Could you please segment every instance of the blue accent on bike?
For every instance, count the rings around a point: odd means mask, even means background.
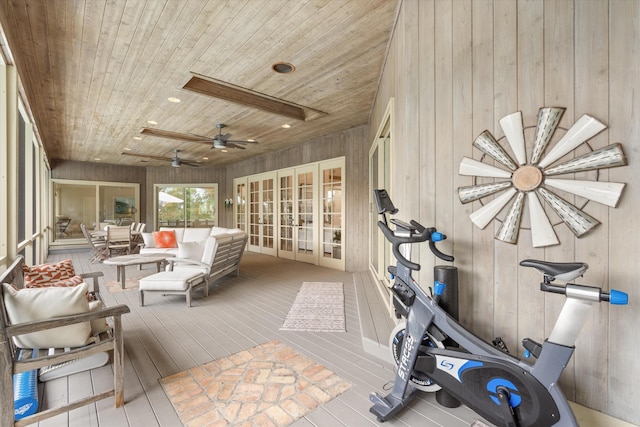
[[[488,382],[486,388],[491,395],[491,399],[498,405],[500,405],[500,402],[497,396],[496,397],[498,387],[501,386],[507,388],[509,391],[509,404],[513,409],[521,404],[522,398],[518,393],[517,395],[518,390],[516,386],[510,381],[506,379],[502,378],[494,378]]]
[[[528,359],[528,357],[529,359],[531,355],[530,351],[525,349],[524,353],[524,357]]]
[[[482,367],[484,364],[482,362],[476,361],[467,361],[467,362],[463,364],[460,368],[458,372],[458,376],[460,377],[462,372],[468,369],[469,369],[477,367]]]
[[[616,290],[610,290],[609,295],[610,293],[610,304],[621,305],[627,305],[628,303],[628,294],[624,292]]]
[[[438,281],[435,281],[434,286],[434,294],[438,296],[442,296],[446,286],[446,284]]]
[[[445,236],[441,233],[436,231],[431,234],[431,241],[436,242],[437,242],[441,241],[445,239]]]

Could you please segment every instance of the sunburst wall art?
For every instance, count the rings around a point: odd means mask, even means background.
[[[516,112],[502,118],[499,122],[505,136],[497,141],[489,131],[482,132],[472,144],[484,154],[480,160],[464,157],[460,163],[459,175],[475,177],[473,185],[458,188],[458,197],[463,204],[478,201],[483,205],[469,216],[471,221],[482,230],[494,219],[502,222],[494,238],[512,244],[517,243],[525,204],[528,205],[530,227],[533,247],[544,247],[560,244],[553,226],[563,223],[579,238],[598,225],[599,221],[583,210],[589,200],[612,207],[616,206],[624,188],[624,183],[598,181],[598,170],[627,165],[621,144],[615,143],[594,151],[587,141],[605,129],[605,125],[589,115],[583,115],[568,131],[558,126],[565,109],[557,107],[540,108],[534,135],[532,127],[524,128],[521,112]],[[578,207],[557,194],[556,190],[584,198],[587,202]],[[588,153],[555,164],[566,155],[575,150],[584,143]],[[573,174],[595,170],[595,179],[579,180],[574,178]],[[559,218],[558,224],[552,224],[543,206],[543,201]],[[509,155],[501,143],[505,139],[515,158]],[[532,143],[527,154],[526,136],[532,136]],[[559,139],[545,155],[546,149],[552,139]],[[482,198],[496,195],[493,199],[484,204]],[[496,162],[494,167],[489,161]]]

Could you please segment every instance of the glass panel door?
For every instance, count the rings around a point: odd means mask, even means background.
[[[343,172],[344,168],[344,159],[328,162],[323,162],[320,166],[321,188],[321,201],[322,216],[320,237],[322,250],[319,264],[335,268],[344,269],[344,245],[343,232],[344,180]]]
[[[313,263],[317,263],[317,251],[318,241],[317,237],[316,216],[317,196],[316,185],[317,165],[308,167],[296,168],[296,229],[295,260]]]
[[[249,250],[272,255],[276,255],[276,250],[274,238],[274,188],[275,174],[270,174],[250,178],[248,183],[249,191]]]
[[[247,232],[246,206],[247,198],[247,186],[245,177],[239,179],[234,179],[235,197],[234,203],[235,207],[235,211],[234,226]]]
[[[290,259],[294,259],[294,193],[293,180],[294,182],[293,170],[278,172],[279,193],[278,206],[279,207],[278,214],[279,221],[278,222],[279,229],[278,256]]]
[[[393,99],[391,99],[370,150],[369,155],[369,192],[370,210],[369,225],[370,239],[369,262],[370,270],[377,279],[381,292],[389,297],[389,307],[390,313],[393,307],[389,288],[390,284],[388,275],[386,271],[387,267],[392,264],[392,256],[391,245],[383,236],[377,225],[379,218],[376,204],[373,198],[373,189],[387,189],[393,198],[390,178],[391,174],[391,153],[392,131]]]

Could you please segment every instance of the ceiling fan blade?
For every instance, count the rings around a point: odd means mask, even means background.
[[[151,155],[147,155],[135,153],[125,152],[121,152],[122,155],[132,156],[136,157],[145,158],[162,161],[170,161],[173,159],[170,157],[157,156]]]
[[[244,150],[247,148],[243,146],[242,146],[230,141],[227,141],[226,146],[226,148],[231,148]]]
[[[559,244],[559,241],[539,199],[535,192],[532,191],[527,193],[527,202],[529,209],[529,214],[531,225],[531,235],[533,247],[545,247]]]
[[[543,198],[569,228],[573,232],[576,237],[580,237],[592,229],[600,223],[599,221],[553,193],[543,188],[539,188],[538,191]]]
[[[509,181],[503,181],[505,182],[492,183],[467,186],[458,188],[458,194],[460,201],[464,204],[475,201],[510,187],[513,184]]]
[[[194,161],[188,160],[180,159],[180,163],[183,165],[185,165],[193,167],[199,167],[201,164],[202,163],[198,161]]]
[[[252,140],[226,140],[226,142],[236,143],[241,144],[258,144],[258,141]]]
[[[511,148],[515,155],[520,166],[526,163],[526,153],[522,120],[522,116],[521,112],[516,112],[502,118],[499,122],[502,128],[506,138],[509,143]]]
[[[599,133],[607,127],[595,118],[585,114],[574,124],[546,156],[541,161],[538,166],[543,169],[550,165],[577,147],[581,144]]]
[[[622,183],[612,182],[577,180],[546,179],[544,184],[574,194],[611,207],[616,207],[622,192],[626,184]]]
[[[511,188],[504,193],[470,215],[471,220],[478,228],[484,229],[511,199],[517,191],[513,188]]]
[[[474,176],[489,177],[510,179],[512,175],[511,172],[507,171],[470,158],[464,157],[461,162],[459,168],[459,175]]]
[[[538,116],[538,120],[536,128],[536,132],[532,154],[531,163],[535,165],[538,163],[550,140],[555,132],[565,110],[565,108],[557,107],[549,107],[539,109]]]
[[[501,241],[514,244],[517,242],[524,203],[525,194],[519,191],[515,199],[508,212],[500,228],[494,237]]]
[[[550,176],[568,173],[580,172],[612,167],[625,166],[627,162],[620,143],[616,143],[591,152],[579,157],[545,170],[544,173],[546,176]]]
[[[513,171],[517,169],[516,165],[506,152],[498,143],[489,131],[486,130],[477,137],[473,143],[474,146],[500,163]]]
[[[153,128],[143,128],[140,134],[159,137],[184,141],[202,142],[203,137],[193,134],[176,132],[165,130]],[[212,139],[206,138],[210,141]]]

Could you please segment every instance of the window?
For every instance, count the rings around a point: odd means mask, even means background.
[[[218,184],[200,185],[174,185],[155,185],[156,227],[165,227],[203,228],[216,226],[218,222],[217,204],[218,200]]]
[[[63,180],[54,180],[53,186],[54,200],[54,242],[62,243],[77,239],[83,239],[80,224],[84,224],[89,230],[103,229],[106,225],[128,225],[139,220],[138,208],[139,202],[139,184],[98,182],[89,184],[85,181]]]

